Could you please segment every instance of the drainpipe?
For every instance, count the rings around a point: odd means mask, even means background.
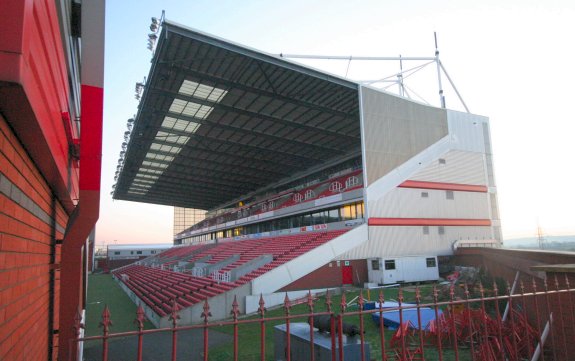
[[[59,329],[59,346],[58,357],[59,361],[78,360],[77,345],[70,342],[75,336],[73,328],[75,315],[85,308],[85,291],[84,284],[85,278],[84,265],[87,260],[84,256],[84,246],[99,217],[103,114],[104,41],[105,0],[82,1],[81,20],[81,97],[79,197],[77,205],[69,219],[62,243],[60,282]]]

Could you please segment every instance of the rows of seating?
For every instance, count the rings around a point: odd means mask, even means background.
[[[234,241],[215,244],[175,247],[130,266],[112,271],[117,279],[122,282],[161,317],[167,315],[173,307],[174,299],[180,308],[185,308],[244,284],[261,275],[331,240],[348,230],[308,232],[291,235]],[[272,261],[230,282],[217,281],[208,275],[202,277],[194,276],[181,267],[177,266],[180,262],[193,262],[207,259],[206,263],[215,265],[235,255],[240,257],[215,272],[221,274],[234,269],[263,255],[272,255]]]
[[[362,169],[359,169],[309,186],[302,189],[289,191],[267,197],[263,200],[259,200],[253,203],[218,215],[204,220],[193,226],[190,230],[195,230],[251,216],[263,213],[268,211],[291,207],[298,204],[340,193],[347,192],[363,187]],[[330,186],[334,183],[339,183],[342,187],[333,188]],[[306,197],[307,192],[311,192],[310,197]],[[348,182],[353,179],[356,182]]]

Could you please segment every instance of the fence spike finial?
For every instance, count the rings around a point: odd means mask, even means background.
[[[78,338],[80,337],[81,329],[84,328],[84,324],[82,322],[82,314],[80,310],[81,309],[78,309],[75,315],[74,320],[74,326],[73,326],[76,337]]]
[[[314,308],[314,304],[313,297],[311,293],[311,290],[308,290],[307,300],[307,304],[311,314],[312,313],[313,313]]]
[[[107,334],[109,330],[109,327],[113,325],[113,323],[111,320],[111,313],[108,307],[108,305],[105,305],[105,307],[102,313],[101,317],[102,321],[99,323],[99,327],[102,327],[103,329],[104,334]]]
[[[144,309],[143,309],[141,305],[139,305],[137,309],[136,316],[136,320],[135,318],[134,322],[137,326],[139,331],[142,331],[144,327],[145,315]]]
[[[264,317],[266,310],[265,306],[265,302],[263,298],[263,294],[261,293],[260,292],[260,296],[258,312],[262,318]]]
[[[173,328],[176,328],[177,324],[177,320],[180,319],[179,310],[178,304],[177,303],[175,299],[173,299],[172,306],[172,308],[170,314],[169,320],[172,321]]]
[[[208,323],[208,318],[212,316],[211,311],[210,313],[210,308],[207,297],[204,301],[203,310],[201,317],[204,318],[204,323]]]
[[[493,288],[494,296],[496,297],[498,296],[498,292],[499,290],[497,286],[497,284],[494,280],[493,282]]]
[[[345,290],[344,292],[343,290],[340,304],[341,312],[341,313],[345,313],[347,306],[346,298],[345,294]]]
[[[385,301],[385,299],[384,294],[382,289],[380,289],[379,293],[378,300],[381,306]]]
[[[327,312],[331,313],[332,311],[332,305],[331,294],[329,290],[329,288],[326,292],[326,299],[325,303],[327,311]]]
[[[286,315],[289,315],[290,313],[291,303],[288,295],[286,291],[284,301],[284,307]]]
[[[364,300],[363,293],[363,289],[360,289],[360,292],[358,300],[358,305],[359,311],[363,311],[364,307]]]
[[[232,303],[232,308],[231,313],[233,316],[233,320],[236,321],[237,321],[239,313],[240,313],[239,309],[239,305],[237,301],[237,297],[238,296],[234,295],[234,299]]]

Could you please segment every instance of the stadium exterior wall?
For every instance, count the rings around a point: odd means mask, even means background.
[[[74,316],[83,309],[88,261],[87,239],[98,217],[100,183],[103,91],[103,76],[104,0],[84,2],[81,11],[84,19],[80,23],[79,3],[66,1],[15,0],[0,2],[0,13],[3,17],[0,27],[0,148],[1,201],[0,216],[0,293],[0,360],[68,360],[69,340],[73,334]],[[72,349],[71,360],[78,356]],[[83,167],[80,171],[80,153]]]
[[[300,290],[317,289],[329,287],[340,287],[344,284],[343,275],[343,267],[351,267],[350,269],[353,285],[362,287],[364,283],[368,281],[367,268],[367,264],[365,260],[343,260],[341,261],[333,261],[306,275],[279,290],[279,291],[283,292]]]
[[[337,260],[424,255],[451,255],[453,242],[463,239],[501,241],[499,216],[493,171],[488,119],[482,116],[431,107],[370,88],[361,86],[360,91],[364,157],[365,196],[364,200],[368,216],[369,240],[358,247],[338,256]]]
[[[20,358],[30,360],[48,360],[55,355],[54,345],[58,344],[57,335],[52,331],[58,328],[59,282],[59,271],[53,266],[60,262],[60,246],[56,245],[56,239],[62,238],[68,216],[34,163],[5,120],[0,116],[0,191],[1,206],[0,211],[0,292],[0,360],[15,360]]]

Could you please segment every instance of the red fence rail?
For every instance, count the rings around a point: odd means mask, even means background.
[[[109,341],[117,338],[136,337],[134,359],[140,361],[148,359],[143,350],[145,335],[165,333],[171,334],[171,347],[165,351],[166,359],[176,360],[178,356],[178,333],[188,330],[200,330],[203,338],[202,346],[192,353],[199,354],[203,360],[210,360],[209,331],[224,327],[232,328],[232,351],[226,359],[239,360],[240,337],[239,326],[251,324],[259,328],[259,338],[252,339],[255,358],[262,361],[271,358],[266,353],[266,325],[280,321],[284,323],[286,330],[284,360],[292,360],[290,326],[295,319],[303,319],[309,323],[309,360],[315,361],[314,327],[327,330],[331,339],[331,361],[344,361],[344,353],[336,350],[342,350],[346,334],[359,336],[360,352],[359,359],[369,361],[363,347],[367,343],[365,317],[374,318],[377,336],[371,338],[372,354],[370,360],[569,360],[575,359],[575,310],[572,299],[575,289],[571,289],[567,277],[562,283],[555,277],[550,288],[546,280],[539,287],[534,279],[526,283],[518,282],[519,291],[513,292],[508,282],[502,293],[495,282],[488,291],[480,283],[477,289],[479,297],[470,297],[471,292],[465,284],[460,288],[452,284],[449,289],[447,300],[440,301],[438,287],[433,287],[432,302],[422,304],[420,288],[415,289],[414,303],[405,304],[403,289],[399,288],[396,305],[386,307],[384,293],[380,290],[374,309],[367,309],[363,289],[358,297],[357,310],[348,310],[345,293],[342,293],[337,312],[332,300],[333,296],[328,290],[322,306],[326,310],[319,312],[314,311],[321,302],[309,292],[306,303],[306,313],[292,314],[292,303],[286,293],[281,316],[267,317],[264,299],[260,297],[258,316],[241,319],[238,303],[234,300],[228,321],[209,322],[211,315],[209,301],[205,300],[200,323],[186,326],[178,325],[179,310],[175,301],[170,317],[173,327],[144,330],[144,310],[138,307],[135,323],[137,330],[127,332],[109,333],[112,320],[110,310],[106,307],[102,315],[102,336],[80,337],[81,319],[77,317],[75,328],[77,337],[69,343],[100,342],[102,361],[121,359],[109,353]],[[384,332],[385,315],[395,311],[400,315],[397,330]],[[424,310],[435,317],[425,325],[421,317]],[[328,326],[313,324],[320,316],[327,316]],[[414,311],[417,315],[417,325],[406,316]]]

